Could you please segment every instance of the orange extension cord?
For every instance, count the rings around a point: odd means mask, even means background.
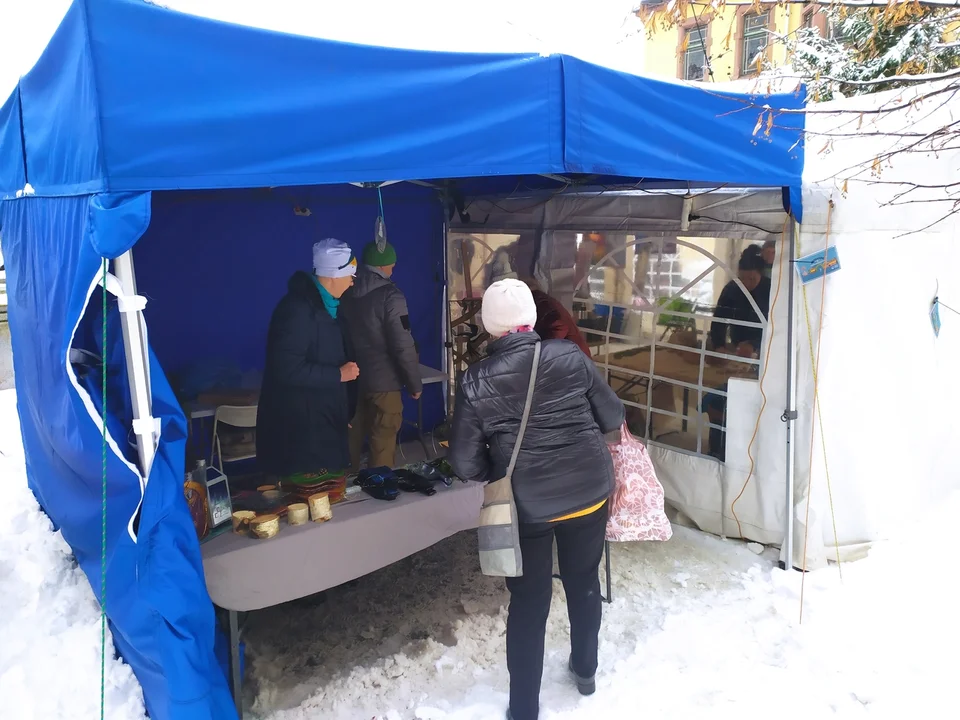
[[[775,326],[774,313],[770,311],[768,342],[762,372],[759,383],[762,402],[747,452],[750,463],[750,469],[747,477],[740,491],[731,504],[730,508],[738,529],[738,537],[743,538],[742,526],[736,513],[735,506],[742,497],[755,472],[755,461],[752,450],[758,434],[762,416],[768,401],[764,388],[764,382],[768,368]],[[785,240],[790,218],[785,219],[782,232],[781,231],[777,284],[773,300],[770,306],[772,310],[776,306],[782,285],[784,261],[786,254]]]

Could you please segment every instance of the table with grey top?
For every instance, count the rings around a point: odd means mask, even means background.
[[[347,500],[333,506],[333,520],[291,527],[282,519],[280,533],[267,541],[228,532],[205,542],[201,547],[207,589],[214,604],[228,612],[231,674],[231,689],[241,718],[241,680],[239,668],[239,612],[262,609],[315,594],[361,577],[423,550],[461,531],[477,528],[483,496],[482,484],[457,481],[450,487],[437,485],[437,494],[428,497],[418,493],[403,493],[394,501],[377,500],[363,493],[348,495]]]

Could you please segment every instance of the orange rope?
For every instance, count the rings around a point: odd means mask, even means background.
[[[837,531],[831,484],[827,462],[824,433],[821,410],[819,403],[819,367],[825,306],[826,274],[821,281],[821,304],[819,315],[815,358],[813,349],[812,334],[809,323],[809,306],[807,300],[806,288],[803,289],[805,310],[810,348],[814,386],[813,424],[819,422],[826,477],[828,496],[832,522],[838,569],[842,582],[842,567],[840,561],[839,542]],[[807,503],[805,511],[805,519],[801,584],[799,617],[802,624],[805,585],[807,552],[809,533],[809,523],[810,507],[812,503],[813,456],[815,433],[812,424],[809,459],[809,478],[807,492]],[[824,245],[824,253],[829,248],[832,214],[835,202],[829,200]]]
[[[758,435],[762,416],[767,404],[767,397],[764,391],[764,381],[768,367],[773,341],[775,325],[773,308],[775,308],[781,290],[784,263],[786,235],[790,218],[785,219],[781,236],[778,269],[778,281],[776,291],[770,307],[769,329],[767,347],[762,371],[759,382],[762,402],[750,442],[747,451],[750,467],[747,478],[738,494],[731,504],[730,508],[738,529],[738,537],[743,538],[742,526],[736,513],[735,506],[742,497],[755,471],[755,460],[752,454],[752,449]],[[723,518],[721,514],[721,528],[723,525]]]

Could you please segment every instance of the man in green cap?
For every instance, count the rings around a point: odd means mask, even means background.
[[[361,267],[353,287],[344,297],[341,308],[351,337],[360,371],[359,401],[350,432],[350,452],[354,472],[359,470],[363,441],[368,438],[370,449],[369,467],[393,467],[398,433],[402,424],[403,406],[401,392],[405,389],[416,400],[422,392],[418,352],[411,331],[407,306],[403,293],[391,279],[398,258],[394,247],[388,244],[380,251],[374,242],[364,248]]]

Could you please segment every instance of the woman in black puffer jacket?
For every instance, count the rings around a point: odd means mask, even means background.
[[[510,712],[512,720],[533,720],[538,717],[546,624],[552,596],[553,544],[556,537],[562,580],[568,603],[571,632],[570,670],[582,695],[595,691],[601,609],[599,566],[603,552],[608,499],[613,489],[613,465],[603,435],[621,428],[625,408],[594,365],[574,343],[564,340],[543,341],[540,363],[528,424],[513,476],[513,488],[519,514],[523,577],[506,579],[511,596],[507,628],[507,659],[510,676]],[[515,279],[496,282],[484,293],[482,311],[483,328],[496,339],[488,345],[488,357],[468,369],[457,389],[449,461],[462,479],[487,483],[504,477],[520,426],[536,344],[540,340],[533,330],[538,314],[529,288]]]

